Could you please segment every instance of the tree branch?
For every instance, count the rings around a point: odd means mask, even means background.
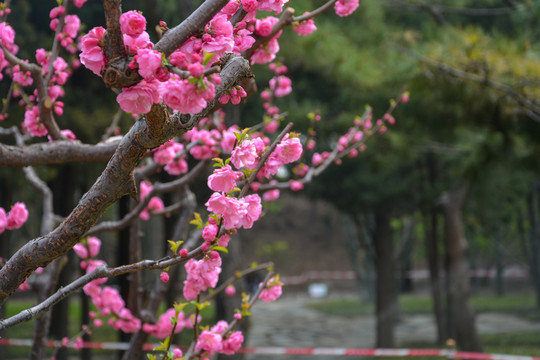
[[[7,167],[20,167],[59,164],[71,162],[79,162],[83,163],[90,162],[101,162],[108,161],[114,153],[119,143],[119,141],[109,143],[93,145],[69,141],[57,141],[50,143],[41,143],[22,146],[13,146],[0,144],[0,166]]]
[[[249,65],[245,59],[232,56],[224,57],[224,64],[221,74],[221,83],[216,90],[216,96],[201,113],[192,115],[180,115],[176,117],[164,118],[162,111],[154,111],[140,118],[123,138],[105,170],[71,213],[57,228],[50,233],[27,243],[12,256],[0,271],[0,305],[2,305],[24,280],[38,267],[43,267],[72,248],[88,231],[108,208],[121,197],[128,194],[135,197],[137,193],[133,176],[134,169],[147,150],[158,146],[196,125],[202,118],[206,117],[219,102],[219,98],[223,93],[242,79],[251,75]]]

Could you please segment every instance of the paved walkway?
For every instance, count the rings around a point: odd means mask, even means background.
[[[334,347],[357,348],[372,348],[375,342],[375,321],[373,316],[363,316],[351,318],[324,315],[306,306],[306,303],[315,301],[304,296],[289,296],[268,304],[259,301],[254,307],[248,347]],[[432,316],[426,315],[415,315],[413,316],[403,316],[400,322],[396,327],[396,341],[398,346],[415,341],[436,341],[436,327]],[[480,333],[502,333],[540,330],[540,323],[533,323],[511,315],[488,313],[477,315],[477,328]],[[275,356],[249,355],[246,359],[253,360],[285,360],[300,359],[304,360],[343,359],[343,357],[287,356]]]

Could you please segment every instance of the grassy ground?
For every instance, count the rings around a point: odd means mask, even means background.
[[[514,294],[502,296],[473,296],[470,302],[477,313],[488,312],[494,312],[510,314],[534,321],[540,321],[540,311],[536,306],[536,300],[534,294]],[[496,353],[529,356],[540,356],[540,331],[500,334],[481,335],[481,339],[484,346],[484,351],[488,353]],[[361,300],[343,299],[314,302],[310,304],[310,307],[323,313],[336,316],[350,317],[372,315],[374,311],[374,305]],[[410,315],[419,314],[432,314],[432,302],[430,297],[414,295],[402,295],[399,299],[399,307],[402,314]],[[423,342],[404,344],[409,348],[437,348],[436,344]]]
[[[512,294],[499,297],[497,296],[475,296],[471,297],[471,304],[477,313],[488,312],[495,312],[508,313],[527,318],[532,321],[540,320],[540,311],[536,307],[534,294]],[[374,305],[359,299],[337,299],[333,300],[314,302],[309,305],[312,308],[326,314],[347,317],[370,315],[374,313]],[[404,314],[428,314],[432,313],[432,302],[431,298],[427,296],[411,295],[401,295],[399,298],[399,304],[400,312]]]

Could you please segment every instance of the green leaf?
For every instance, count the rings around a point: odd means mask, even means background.
[[[219,158],[216,157],[216,158],[211,159],[216,162],[214,165],[214,167],[222,167],[224,166],[224,162],[223,159]]]
[[[203,65],[205,65],[206,66],[209,62],[215,55],[215,53],[208,53],[204,51],[202,52],[204,53],[203,60]]]
[[[203,222],[201,217],[199,213],[198,212],[194,212],[194,220],[192,220],[191,219],[190,224],[197,226],[197,229],[199,229],[203,228]]]
[[[185,242],[183,241],[179,241],[175,242],[171,240],[168,240],[169,245],[170,243],[170,248],[173,253],[176,254],[178,250],[178,248]]]
[[[148,359],[151,360],[156,360],[156,356],[152,354],[147,354]]]
[[[211,250],[221,251],[219,252],[229,253],[228,249],[224,247],[220,246],[213,246],[212,245]]]
[[[191,304],[192,304],[200,311],[205,308],[209,306],[210,304],[209,302],[199,303],[195,301],[192,301]]]

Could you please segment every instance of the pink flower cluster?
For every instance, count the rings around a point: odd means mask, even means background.
[[[0,207],[0,234],[6,230],[11,230],[20,228],[26,222],[28,218],[28,212],[24,203],[20,202],[16,202],[13,206],[7,215],[5,209]]]
[[[108,324],[117,330],[121,330],[128,333],[132,333],[138,331],[141,326],[141,321],[132,314],[130,310],[126,308],[125,303],[118,291],[110,286],[100,287],[106,282],[107,278],[101,278],[92,281],[84,286],[83,290],[91,299],[98,310],[100,315],[104,317],[109,317]],[[105,264],[103,261],[92,259],[99,253],[101,246],[101,242],[98,238],[91,237],[75,245],[73,249],[81,259],[80,267],[88,273]],[[97,327],[102,324],[102,320],[96,317],[96,313],[90,313]]]
[[[209,176],[207,182],[210,189],[217,192],[222,192],[227,193],[232,190],[236,185],[236,181],[240,179],[243,173],[233,170],[230,165],[226,165],[222,167],[215,169],[212,175]]]
[[[82,259],[86,259],[90,257],[95,257],[99,253],[101,246],[101,241],[96,237],[90,237],[85,240],[76,244],[73,249],[78,256]]]
[[[335,4],[335,11],[337,15],[342,17],[351,15],[358,7],[359,5],[359,0],[338,0]]]
[[[81,63],[97,75],[101,77],[101,71],[105,69],[106,62],[106,58],[102,48],[103,46],[103,38],[106,30],[102,27],[95,27],[87,34],[80,39],[79,46],[81,50],[80,59]]]
[[[140,218],[144,220],[149,220],[150,216],[150,211],[159,211],[164,208],[164,204],[162,200],[158,196],[153,196],[150,200],[147,206],[139,215]],[[152,184],[146,181],[142,181],[140,185],[140,200],[143,201],[153,188]]]
[[[185,154],[183,154],[184,149],[183,145],[174,141],[174,139],[172,139],[167,142],[156,149],[154,149],[154,154],[153,158],[158,164],[166,166],[163,168],[171,175],[179,175],[188,172],[188,165],[186,161]]]
[[[175,308],[170,308],[160,315],[157,322],[155,324],[151,324],[145,323],[142,327],[143,331],[159,339],[163,339],[170,335],[172,331],[173,326],[172,319],[176,318],[177,320],[175,331],[175,334],[186,328],[193,328],[193,317],[189,318],[185,318],[185,314],[181,312],[176,315]]]
[[[183,295],[188,300],[194,300],[200,292],[216,286],[221,269],[221,259],[217,251],[211,251],[206,257],[200,260],[191,259],[184,265],[187,273],[187,278],[184,282]]]
[[[277,77],[272,78],[269,82],[270,88],[273,92],[275,97],[283,97],[289,95],[292,91],[292,83],[291,79],[286,76],[282,75]]]
[[[229,334],[223,335],[229,326],[227,322],[222,320],[220,321],[210,329],[202,331],[197,341],[195,348],[196,350],[200,350],[209,355],[216,353],[221,353],[231,355],[237,352],[240,348],[244,340],[244,338],[241,331],[235,331]]]
[[[298,35],[302,36],[306,36],[312,33],[317,30],[317,27],[315,26],[313,18],[310,18],[310,19],[299,22],[300,23],[293,24],[293,31],[297,33]],[[303,14],[307,14],[307,12]]]
[[[221,216],[223,220],[223,225],[225,229],[230,230],[230,229],[243,227],[247,229],[251,228],[256,220],[258,220],[262,211],[261,199],[256,193],[239,199],[227,196],[221,193],[215,192],[211,196],[205,205],[207,206],[207,210]]]
[[[261,292],[259,296],[261,300],[266,302],[270,302],[274,301],[281,296],[282,292],[282,286],[283,284],[278,280],[274,278],[271,278],[268,282],[267,286]],[[264,284],[260,283],[259,285],[260,287]]]
[[[61,5],[54,8],[50,11],[49,16],[51,18],[50,27],[53,31],[57,31],[61,18],[64,14],[63,22],[61,30],[57,35],[57,39],[64,48],[73,55],[77,50],[74,40],[77,37],[81,22],[77,15],[65,15],[66,9],[64,6]]]

